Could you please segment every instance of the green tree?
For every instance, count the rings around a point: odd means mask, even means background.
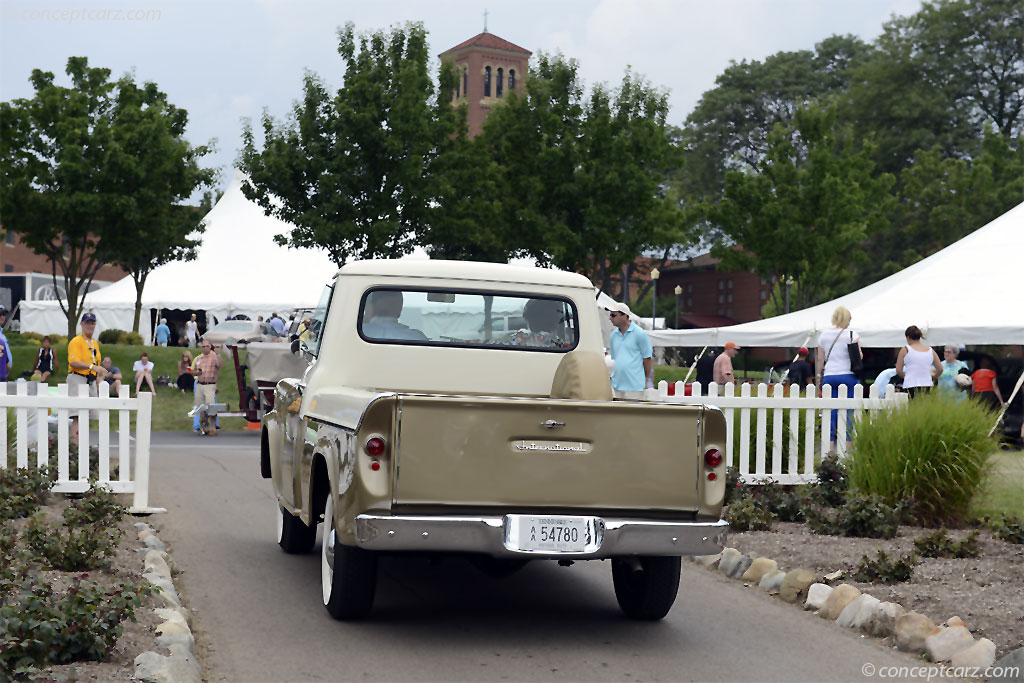
[[[893,273],[926,257],[962,238],[1016,206],[1024,197],[1024,152],[1021,145],[1011,146],[1002,135],[990,131],[982,141],[980,154],[971,159],[945,157],[939,147],[917,152],[912,163],[900,173],[902,188],[899,205],[894,212],[891,227],[871,238],[866,245],[869,257],[862,268],[858,280],[860,284],[866,284]]]
[[[425,31],[420,23],[357,36],[351,22],[338,32],[339,52],[345,66],[343,85],[332,95],[318,77],[310,72],[304,79],[303,96],[287,122],[278,124],[266,113],[262,121],[264,145],[259,151],[251,125],[244,128],[240,166],[249,176],[243,187],[246,197],[259,203],[268,213],[295,225],[289,234],[278,236],[279,244],[326,249],[333,260],[340,265],[353,258],[395,258],[409,252],[426,226],[433,193],[428,170],[436,151],[438,130],[430,102],[435,90],[427,71],[429,57]]]
[[[115,127],[115,142],[123,155],[132,162],[119,169],[122,188],[132,199],[132,203],[119,217],[117,224],[111,226],[113,261],[129,273],[136,287],[136,296],[133,331],[138,332],[145,284],[150,273],[156,268],[169,262],[194,259],[204,230],[201,219],[212,206],[208,192],[200,208],[182,205],[195,191],[211,185],[215,177],[214,170],[199,167],[200,158],[210,152],[209,147],[192,147],[183,138],[187,122],[187,112],[167,102],[167,97],[150,82],[139,88],[128,78],[119,83],[118,95],[113,111],[114,119],[121,124]]]
[[[716,87],[704,93],[681,132],[679,143],[684,152],[685,163],[676,179],[686,194],[706,197],[717,196],[724,185],[726,171],[759,167],[767,153],[769,135],[776,124],[790,124],[797,109],[823,97],[841,94],[849,87],[851,71],[869,56],[872,48],[854,36],[832,36],[817,44],[814,51],[779,52],[760,62],[755,60],[731,64],[716,80]]]
[[[0,214],[6,227],[17,232],[24,244],[49,260],[55,286],[60,275],[68,299],[60,304],[68,319],[68,333],[73,336],[90,285],[102,264],[135,257],[148,248],[143,238],[161,230],[162,216],[179,212],[175,204],[209,179],[209,172],[198,170],[197,160],[209,151],[204,147],[192,148],[182,139],[187,113],[170,105],[152,82],[138,88],[130,75],[112,83],[109,69],[90,68],[86,57],[70,57],[66,68],[72,87],[57,86],[53,73],[33,70],[30,80],[36,92],[33,98],[0,103],[0,155],[4,170],[0,191]]]
[[[526,96],[511,97],[486,120],[481,137],[500,171],[502,227],[515,237],[515,253],[534,257],[538,262],[585,274],[606,291],[611,291],[613,278],[644,249],[666,247],[682,240],[680,211],[667,197],[661,182],[672,151],[665,124],[667,96],[628,71],[614,92],[598,84],[585,100],[576,61],[540,54],[531,70]]]
[[[1024,4],[1019,0],[937,0],[925,3],[916,14],[891,20],[877,41],[873,57],[855,70],[849,96],[841,115],[854,123],[859,135],[872,135],[877,141],[876,159],[883,170],[896,173],[908,166],[917,150],[939,148],[944,156],[972,156],[978,152],[986,124],[1006,138],[1017,139],[1024,129]]]
[[[445,259],[506,262],[519,251],[512,233],[502,227],[502,205],[504,194],[501,184],[501,172],[482,137],[471,138],[468,134],[466,105],[453,107],[452,102],[456,73],[451,64],[442,65],[435,115],[438,128],[438,146],[429,168],[434,200],[427,227],[419,241],[432,257]],[[514,91],[507,96],[515,97]]]
[[[858,149],[849,131],[836,126],[836,109],[811,106],[796,111],[792,129],[779,123],[769,136],[767,153],[760,170],[728,172],[723,200],[710,210],[712,217],[740,248],[720,246],[713,251],[722,259],[721,268],[749,269],[766,278],[792,277],[797,285],[791,291],[791,310],[806,307],[845,292],[851,282],[851,265],[863,259],[863,241],[883,227],[894,200],[890,193],[894,180],[890,174],[876,174],[870,144]],[[782,308],[778,287],[773,294],[775,309]]]

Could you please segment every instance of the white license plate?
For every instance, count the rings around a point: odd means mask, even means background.
[[[525,515],[508,515],[506,523],[506,546],[517,551],[530,552],[584,552],[594,549],[596,542],[595,533],[597,525],[594,517],[533,516]]]

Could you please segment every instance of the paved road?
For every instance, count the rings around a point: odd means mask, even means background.
[[[320,603],[319,551],[308,556],[285,556],[274,542],[274,505],[270,483],[259,476],[257,434],[223,432],[216,438],[164,433],[154,434],[151,503],[168,508],[168,514],[151,518],[183,572],[176,580],[189,605],[196,609],[196,632],[209,681],[863,681],[862,666],[917,666],[921,663],[710,572],[685,564],[679,599],[666,621],[639,624],[622,618],[614,598],[608,562],[583,562],[566,569],[549,562],[535,563],[506,579],[490,579],[461,559],[383,561],[373,620],[357,624],[332,621]]]

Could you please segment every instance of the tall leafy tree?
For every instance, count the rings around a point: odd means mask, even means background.
[[[0,156],[4,170],[0,187],[0,215],[6,227],[17,232],[25,245],[49,259],[55,286],[60,277],[68,298],[60,304],[68,319],[68,333],[73,334],[89,288],[102,264],[144,255],[150,230],[158,231],[163,216],[179,212],[174,203],[188,196],[209,179],[209,172],[198,170],[198,159],[209,151],[204,147],[192,148],[182,138],[187,117],[185,111],[169,105],[153,83],[138,88],[130,76],[111,82],[109,69],[89,67],[86,57],[70,57],[65,71],[71,79],[71,87],[56,85],[53,73],[33,70],[30,80],[36,92],[33,98],[0,103]]]
[[[666,128],[667,96],[628,71],[614,92],[598,84],[586,98],[575,61],[539,54],[531,71],[526,96],[512,97],[489,116],[480,137],[500,170],[501,212],[504,228],[514,236],[519,253],[536,258],[539,262],[586,274],[605,291],[611,291],[613,278],[644,249],[673,245],[681,240],[679,209],[667,199],[661,181],[672,150]]]
[[[937,0],[925,3],[917,14],[891,19],[877,41],[875,54],[855,70],[849,99],[842,116],[854,122],[859,135],[872,135],[877,141],[876,159],[884,170],[896,173],[910,164],[917,150],[939,148],[944,156],[971,156],[978,153],[985,126],[990,126],[1007,139],[1017,139],[1024,131],[1024,4],[1019,0]]]
[[[138,332],[145,284],[150,273],[156,268],[169,262],[194,259],[204,230],[201,218],[211,207],[211,195],[207,193],[200,208],[183,205],[196,190],[210,186],[215,176],[214,170],[200,167],[199,162],[210,150],[207,146],[193,147],[183,138],[187,122],[187,112],[169,103],[165,94],[150,82],[141,88],[128,78],[119,82],[113,117],[121,125],[115,126],[115,141],[128,163],[117,169],[124,191],[130,195],[133,202],[111,229],[112,260],[130,274],[136,287],[136,296],[133,331]]]
[[[816,45],[814,50],[776,53],[761,62],[756,60],[733,63],[717,78],[715,88],[704,93],[681,132],[680,144],[685,154],[685,162],[676,180],[688,194],[708,197],[718,195],[724,185],[726,171],[759,167],[767,153],[769,132],[779,123],[789,124],[798,109],[820,98],[839,95],[848,89],[852,71],[870,55],[871,47],[854,36],[831,36]]]
[[[344,64],[344,83],[332,94],[314,73],[304,77],[303,96],[286,122],[277,123],[267,114],[262,119],[264,146],[259,149],[251,126],[245,126],[240,166],[249,175],[243,189],[247,197],[258,202],[266,212],[295,225],[289,234],[277,237],[282,245],[323,248],[339,266],[352,258],[398,257],[412,250],[418,236],[425,230],[432,197],[431,181],[427,172],[437,146],[436,120],[430,104],[435,89],[428,73],[428,49],[425,30],[418,22],[389,30],[357,35],[352,23],[340,30],[338,51]]]
[[[809,306],[846,291],[852,275],[851,265],[863,259],[863,243],[868,236],[880,230],[892,208],[892,175],[876,173],[870,146],[857,147],[849,131],[836,126],[836,107],[825,108],[811,105],[795,112],[793,128],[778,124],[769,135],[767,152],[759,170],[733,171],[727,173],[724,198],[710,213],[739,248],[720,246],[715,251],[722,259],[722,267],[749,269],[766,278],[792,277],[795,281],[793,309]]]
[[[899,204],[887,229],[871,237],[866,244],[868,258],[858,272],[858,284],[865,284],[898,271],[962,238],[1019,204],[1024,197],[1024,145],[1011,146],[1002,135],[990,131],[982,141],[980,153],[969,159],[944,156],[939,147],[919,151],[909,166],[902,171]]]
[[[428,169],[435,201],[430,213],[427,228],[420,237],[420,242],[432,257],[461,260],[506,262],[522,249],[514,235],[502,226],[502,206],[506,195],[501,183],[501,172],[482,137],[471,138],[468,133],[466,105],[452,106],[452,96],[455,86],[456,73],[452,65],[444,64],[440,74],[440,86],[435,109],[437,128],[437,150]]]

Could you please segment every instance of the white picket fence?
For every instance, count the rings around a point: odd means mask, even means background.
[[[855,386],[852,396],[848,396],[847,386],[840,386],[837,398],[832,396],[832,387],[825,385],[819,398],[814,386],[807,386],[803,394],[796,385],[789,386],[789,396],[782,384],[758,384],[753,396],[750,384],[742,384],[737,395],[735,383],[726,384],[724,393],[719,394],[719,384],[709,384],[707,397],[700,395],[700,383],[692,383],[693,396],[684,396],[685,384],[676,382],[673,396],[668,396],[668,384],[662,380],[657,388],[643,391],[643,399],[692,405],[709,404],[722,408],[726,418],[728,439],[726,453],[726,464],[736,467],[745,481],[770,479],[781,484],[798,484],[816,480],[814,469],[816,458],[827,454],[830,446],[831,411],[838,409],[837,418],[836,449],[841,456],[846,452],[847,430],[846,411],[852,411],[855,425],[866,411],[888,410],[907,401],[907,394],[899,394],[883,399],[878,397],[878,387],[872,385],[866,398],[863,385]],[[754,430],[754,449],[751,449],[750,429]],[[784,455],[784,436],[788,442],[788,456]],[[820,432],[816,430],[816,416],[820,416]],[[801,469],[798,456],[802,451],[804,457]],[[739,423],[738,435],[733,426],[738,417]],[[769,409],[771,426],[769,430]]]
[[[29,467],[30,447],[34,446],[36,466],[45,466],[48,462],[51,417],[56,416],[57,479],[53,491],[60,493],[80,493],[89,489],[90,462],[89,453],[94,429],[98,451],[98,471],[97,482],[115,493],[129,493],[134,496],[130,511],[136,513],[162,512],[162,508],[149,508],[149,484],[152,395],[145,392],[131,399],[128,387],[123,385],[118,396],[109,396],[109,384],[103,382],[98,385],[99,397],[89,397],[87,386],[78,386],[80,396],[69,395],[69,385],[59,384],[56,396],[48,394],[46,385],[35,383],[39,394],[30,395],[28,382],[15,382],[16,394],[8,393],[8,383],[0,383],[0,468],[6,468],[8,457],[8,408],[14,411],[15,466]],[[117,476],[111,480],[111,430],[110,419],[113,412],[117,418]],[[76,460],[71,459],[71,417],[78,417],[79,433]],[[134,453],[131,447],[130,417],[135,411]]]

